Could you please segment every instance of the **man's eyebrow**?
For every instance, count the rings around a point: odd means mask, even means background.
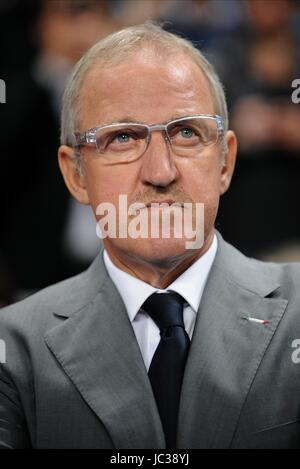
[[[127,115],[127,116],[122,117],[122,118],[111,121],[106,125],[108,125],[120,123],[131,123],[151,125],[153,123],[146,123],[145,121],[137,120],[136,118]],[[183,117],[189,117],[187,116],[183,116],[173,115],[164,122],[168,122],[179,119]]]
[[[145,121],[141,121],[136,119],[131,116],[125,116],[119,119],[116,119],[110,122],[109,124],[126,123],[130,123],[145,124]]]

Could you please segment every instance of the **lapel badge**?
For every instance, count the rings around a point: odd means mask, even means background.
[[[242,318],[248,321],[258,323],[264,325],[270,324],[268,320],[263,320],[252,317],[251,317],[248,315],[247,315]]]

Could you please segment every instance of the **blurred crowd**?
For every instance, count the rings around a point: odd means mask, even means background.
[[[100,242],[96,235],[95,224],[90,208],[75,203],[67,193],[57,165],[57,148],[59,144],[59,119],[62,93],[67,79],[74,64],[93,43],[110,33],[126,26],[141,23],[148,19],[164,22],[165,28],[191,40],[203,51],[215,66],[224,84],[230,112],[230,127],[237,133],[239,141],[239,157],[231,189],[222,197],[217,227],[226,239],[248,255],[264,259],[284,261],[300,261],[300,222],[297,215],[300,187],[300,105],[293,104],[291,82],[300,75],[300,0],[0,0],[0,78],[6,81],[6,104],[0,104],[1,210],[0,251],[0,306],[15,301],[45,286],[82,271],[96,255]]]

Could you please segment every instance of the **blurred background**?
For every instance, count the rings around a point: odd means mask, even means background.
[[[300,105],[291,103],[292,81],[300,76],[300,0],[0,0],[0,78],[6,81],[6,104],[0,104],[0,147],[1,169],[0,201],[1,207],[0,252],[0,305],[8,304],[50,284],[75,274],[87,267],[99,249],[99,240],[96,236],[94,219],[89,208],[78,205],[68,195],[57,165],[57,150],[59,143],[59,121],[61,98],[67,78],[74,64],[92,44],[113,31],[151,19],[165,22],[165,28],[191,40],[203,51],[215,66],[224,84],[230,111],[230,127],[237,133],[239,141],[239,157],[233,182],[229,192],[222,197],[217,227],[224,237],[247,255],[266,260],[283,261],[300,261],[300,222],[298,218],[298,205],[300,198]]]

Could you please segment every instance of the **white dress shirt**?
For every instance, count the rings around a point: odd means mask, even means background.
[[[215,234],[212,244],[206,253],[195,262],[165,289],[158,289],[143,281],[127,273],[114,265],[105,249],[103,254],[104,262],[110,277],[118,290],[124,303],[138,343],[140,348],[147,371],[148,371],[152,358],[160,340],[160,333],[159,329],[149,315],[140,308],[148,297],[155,292],[160,293],[165,293],[169,291],[174,291],[181,295],[186,301],[183,312],[185,328],[191,340],[196,318],[196,316],[206,282],[217,251],[217,238]]]

